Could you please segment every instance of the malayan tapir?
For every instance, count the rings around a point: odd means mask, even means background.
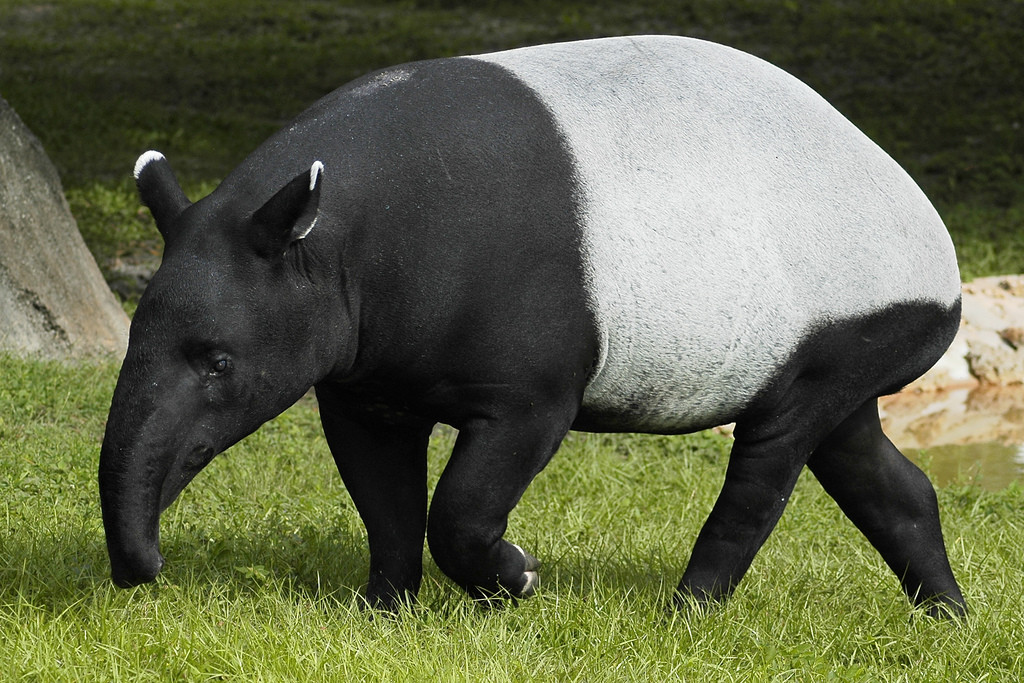
[[[778,519],[805,464],[880,553],[912,601],[936,614],[965,614],[965,603],[947,560],[933,487],[881,432],[876,400],[922,375],[943,353],[959,327],[960,281],[951,239],[925,195],[896,163],[810,88],[785,72],[749,54],[700,39],[650,36],[601,39],[410,63],[369,74],[325,96],[247,157],[206,199],[190,204],[161,153],[145,152],[134,167],[137,187],[165,242],[163,261],[139,303],[112,403],[98,467],[102,512],[114,583],[125,587],[153,580],[161,568],[159,515],[210,460],[315,387],[326,440],[369,535],[368,605],[389,610],[414,598],[420,585],[424,535],[438,568],[473,596],[528,596],[536,589],[538,561],[503,537],[510,512],[570,429],[677,434],[735,421],[735,439],[721,493],[697,539],[676,596],[677,604],[722,600],[733,591]],[[428,437],[437,422],[457,427],[458,438],[428,507],[425,460]]]

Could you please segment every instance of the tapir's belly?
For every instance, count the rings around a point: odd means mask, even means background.
[[[682,38],[634,38],[529,48],[480,57],[505,66],[533,89],[553,113],[577,165],[588,292],[601,340],[601,359],[584,395],[584,408],[594,415],[629,415],[629,428],[656,431],[687,431],[732,420],[789,360],[812,326],[865,314],[905,301],[953,303],[959,294],[959,278],[950,238],[932,206],[901,168],[813,91],[780,70],[756,58],[720,45]]]

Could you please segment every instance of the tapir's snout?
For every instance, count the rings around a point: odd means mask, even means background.
[[[123,459],[136,465],[126,469],[129,474],[143,470],[151,477],[135,477],[134,485],[125,485],[125,469],[100,470],[100,492],[112,580],[118,587],[127,588],[153,581],[162,569],[165,561],[159,549],[159,516],[178,496],[181,491],[214,456],[217,450],[208,446],[200,446],[178,459],[163,453],[150,456],[150,460],[141,464],[134,458]]]
[[[158,508],[152,494],[147,491],[135,496],[122,496],[119,488],[111,482],[116,478],[108,473],[101,473],[100,489],[107,548],[111,567],[111,579],[118,587],[126,588],[153,581],[164,565],[164,559],[159,550]]]
[[[111,578],[114,584],[121,588],[129,588],[153,581],[162,569],[164,564],[164,558],[156,546],[133,552],[129,555],[110,550],[111,569]]]
[[[164,565],[164,559],[159,550],[159,522],[161,485],[166,477],[164,467],[132,457],[130,450],[118,446],[119,440],[110,436],[110,423],[108,423],[108,434],[101,451],[99,475],[99,488],[106,542],[111,568],[111,580],[119,587],[126,588],[153,581]]]

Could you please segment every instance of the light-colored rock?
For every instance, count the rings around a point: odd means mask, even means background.
[[[879,406],[884,432],[901,448],[927,448],[947,444],[997,443],[1010,444],[1024,444],[1024,386],[980,385],[972,389],[966,388],[915,393],[906,392],[881,398]]]
[[[896,395],[880,398],[879,405],[884,431],[900,448],[928,448],[950,444],[997,443],[1011,445],[1024,443],[1024,276],[1009,275],[979,279],[963,285],[963,311],[961,327],[948,351],[929,372]]]
[[[1024,327],[1009,327],[1004,329],[999,333],[1003,340],[1019,351],[1024,345]]]
[[[965,324],[976,329],[998,329],[1002,324],[1002,316],[995,311],[989,296],[981,293],[964,289],[962,296],[962,319]]]
[[[1016,349],[1004,339],[998,331],[987,329],[975,329],[968,333],[968,351],[966,358],[972,373],[982,384],[1000,385],[1019,384],[1024,382],[1024,350]]]
[[[64,197],[58,175],[39,142],[5,101],[0,97],[0,350],[57,357],[103,354],[123,354],[127,344],[128,318],[111,292],[83,241]]]
[[[968,339],[970,333],[965,325],[962,324],[949,348],[934,366],[926,373],[903,390],[907,392],[935,391],[941,389],[959,388],[975,386],[980,382],[972,373],[968,358],[970,350]]]
[[[937,364],[922,377],[907,387],[904,391],[917,392],[968,386],[975,384],[992,385],[1008,385],[1024,383],[1024,275],[1007,275],[977,279],[963,285],[963,306],[961,327],[953,343]]]

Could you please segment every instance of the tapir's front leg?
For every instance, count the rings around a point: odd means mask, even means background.
[[[503,594],[524,598],[532,593],[536,585],[539,562],[519,547],[503,540],[509,514],[533,479],[548,462],[567,432],[576,412],[574,404],[559,408],[531,405],[519,414],[490,419],[480,418],[463,425],[451,458],[435,490],[428,523],[428,539],[432,555],[439,568],[476,598],[486,598]]]
[[[426,488],[426,449],[432,425],[426,423],[413,425],[374,425],[371,421],[359,422],[346,415],[346,403],[338,398],[328,386],[317,386],[317,394],[324,431],[339,471],[367,529],[370,553],[370,572],[366,598],[369,608],[395,611],[401,603],[411,602],[418,592],[422,577],[422,556],[426,522],[427,499]]]

